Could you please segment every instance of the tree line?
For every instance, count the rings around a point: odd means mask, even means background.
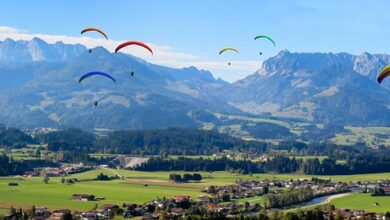
[[[187,173],[182,175],[178,174],[170,174],[169,176],[169,180],[175,182],[181,183],[185,183],[191,181],[199,182],[203,179],[202,178],[201,174],[198,173],[190,174]]]
[[[59,166],[57,165],[59,164],[44,160],[33,160],[19,161],[15,160],[11,157],[10,157],[3,153],[0,153],[0,176],[15,175],[21,175],[25,173],[25,171],[27,171],[31,170],[36,167],[55,166]]]
[[[40,143],[48,144],[48,150],[55,151],[77,150],[78,152],[120,154],[145,155],[197,155],[213,153],[217,153],[226,150],[253,150],[257,152],[262,152],[266,149],[267,143],[256,141],[244,141],[238,138],[233,137],[213,131],[208,131],[196,129],[180,128],[175,128],[161,129],[117,131],[110,133],[106,136],[99,136],[73,128],[66,129],[38,135],[37,138]]]
[[[133,169],[143,171],[195,171],[193,172],[204,171],[208,172],[217,171],[222,171],[237,172],[242,174],[261,173],[288,173],[301,172],[306,174],[317,175],[357,174],[364,173],[390,172],[390,157],[386,155],[380,156],[366,155],[362,155],[356,158],[347,160],[346,163],[340,164],[334,159],[325,159],[321,161],[317,158],[303,160],[280,155],[266,161],[256,162],[249,160],[236,160],[225,157],[212,159],[179,157],[174,159],[170,158],[156,157],[152,157],[147,161],[133,168]]]

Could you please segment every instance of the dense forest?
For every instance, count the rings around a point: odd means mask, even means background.
[[[278,173],[286,173],[299,172],[307,174],[349,174],[383,172],[390,172],[390,149],[380,146],[376,150],[360,146],[338,146],[334,144],[325,142],[315,143],[307,143],[287,140],[272,144],[259,141],[246,141],[213,131],[207,131],[195,129],[172,128],[166,129],[156,129],[137,131],[120,131],[112,132],[105,136],[100,136],[77,129],[72,128],[40,134],[33,137],[17,129],[1,126],[0,131],[0,142],[2,146],[10,149],[38,143],[47,144],[49,150],[55,153],[55,159],[47,162],[59,162],[74,163],[83,162],[89,164],[109,163],[109,158],[99,159],[90,157],[88,153],[103,153],[141,155],[157,155],[134,169],[149,171],[169,171],[173,170],[198,171],[215,171],[226,170],[232,172],[239,172],[244,174],[273,172]],[[255,162],[248,160],[236,160],[224,157],[217,159],[193,158],[193,159],[181,157],[174,159],[169,159],[168,155],[208,155],[225,151],[242,152],[248,155],[259,155],[266,153],[272,159],[261,162]],[[37,166],[45,161],[41,160],[29,161],[14,161],[3,154],[0,163],[2,167],[1,176],[11,173],[16,174],[21,170]],[[313,159],[297,159],[293,156],[306,156],[304,155],[321,156],[328,156],[325,160]],[[341,164],[337,161],[346,161]]]
[[[259,173],[286,173],[301,172],[306,174],[319,175],[357,174],[364,173],[390,172],[390,157],[387,155],[378,156],[370,155],[361,155],[361,156],[348,160],[344,163],[340,164],[334,159],[325,159],[321,162],[318,158],[305,160],[292,158],[284,156],[276,156],[269,160],[261,162],[255,162],[248,160],[237,160],[224,157],[215,159],[195,158],[189,158],[181,157],[174,159],[165,159],[161,157],[153,157],[146,162],[135,167],[134,170],[149,171],[177,171],[181,170],[188,171],[204,171],[208,172],[215,171],[222,171],[237,172],[242,174]]]
[[[22,148],[26,146],[26,144],[33,144],[37,143],[37,141],[27,134],[18,129],[12,128],[8,128],[3,125],[0,125],[0,146],[10,147],[15,148]]]
[[[261,139],[290,139],[297,138],[297,135],[291,133],[289,129],[283,126],[275,124],[275,123],[264,122],[260,122],[253,125],[254,126],[243,125],[242,128],[245,131],[249,132],[249,134],[253,137]]]
[[[24,174],[25,171],[31,170],[35,167],[54,166],[58,166],[58,164],[49,161],[41,160],[37,160],[19,161],[13,160],[12,157],[8,157],[7,155],[0,153],[0,176],[15,175],[20,175]]]
[[[41,143],[48,143],[48,149],[52,151],[65,150],[75,150],[92,153],[128,154],[139,155],[161,155],[165,154],[184,155],[202,155],[220,152],[223,150],[245,150],[261,152],[265,151],[267,144],[263,142],[246,141],[213,131],[207,131],[195,129],[174,128],[162,129],[156,129],[137,131],[117,131],[110,133],[106,136],[95,136],[77,129],[72,128],[43,134],[37,137]]]
[[[93,148],[95,140],[95,135],[78,129],[72,128],[67,128],[67,129],[45,133],[36,136],[40,143],[48,144],[48,150],[55,151],[61,150],[65,151],[69,150],[74,151],[92,152],[96,149]]]

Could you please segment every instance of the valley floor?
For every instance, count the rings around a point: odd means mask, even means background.
[[[74,210],[88,210],[93,208],[97,204],[99,207],[104,204],[143,203],[159,197],[171,197],[175,195],[188,195],[194,198],[204,194],[201,190],[205,187],[211,185],[223,185],[230,184],[239,179],[288,179],[305,178],[309,179],[313,176],[294,174],[258,174],[248,175],[234,174],[226,172],[199,172],[204,177],[201,183],[185,183],[181,184],[169,182],[169,176],[170,172],[145,172],[125,170],[116,170],[102,169],[72,175],[65,177],[66,179],[73,178],[77,178],[79,182],[69,185],[61,183],[61,177],[51,177],[48,184],[43,183],[42,177],[0,177],[0,216],[3,211],[1,208],[8,209],[10,206],[26,208],[31,208],[32,205],[39,206],[45,206],[52,209],[68,208]],[[368,194],[355,194],[348,196],[335,199],[331,202],[339,208],[347,208],[354,209],[363,208],[368,211],[390,211],[385,209],[390,209],[390,197],[372,197]],[[380,173],[376,174],[349,175],[331,176],[318,176],[324,180],[330,178],[335,181],[373,181],[379,179],[390,179],[390,173]],[[104,200],[87,202],[71,200],[71,194],[92,194],[98,197],[104,198]],[[125,179],[109,181],[93,181],[100,172],[111,176],[118,172]],[[263,197],[253,197],[238,202],[257,202],[262,203]],[[17,182],[20,186],[8,186],[8,182]],[[379,202],[380,206],[374,206],[373,202]],[[173,172],[176,173],[185,173],[183,172]]]

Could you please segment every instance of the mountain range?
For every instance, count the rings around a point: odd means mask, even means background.
[[[230,84],[220,79],[215,79],[210,72],[193,67],[181,68],[173,68],[156,65],[130,55],[119,53],[112,53],[101,47],[94,48],[90,54],[84,46],[59,43],[49,44],[37,37],[29,41],[16,41],[7,39],[0,43],[0,122],[10,126],[25,128],[50,127],[79,127],[85,129],[101,128],[113,130],[122,129],[139,129],[173,127],[208,127],[213,128],[226,122],[219,114],[263,118],[326,124],[366,126],[390,126],[390,85],[386,80],[382,86],[375,82],[377,72],[385,65],[390,63],[390,56],[365,53],[354,55],[343,53],[292,53],[285,50],[263,62],[262,66],[259,70],[245,78]],[[111,73],[117,80],[117,84],[102,77],[92,77],[80,84],[77,80],[82,74],[94,70],[101,70]],[[99,102],[98,106],[93,106],[95,101]]]

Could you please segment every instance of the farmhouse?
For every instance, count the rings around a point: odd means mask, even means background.
[[[95,197],[94,195],[86,194],[73,194],[71,198],[73,200],[88,201],[94,201]]]

